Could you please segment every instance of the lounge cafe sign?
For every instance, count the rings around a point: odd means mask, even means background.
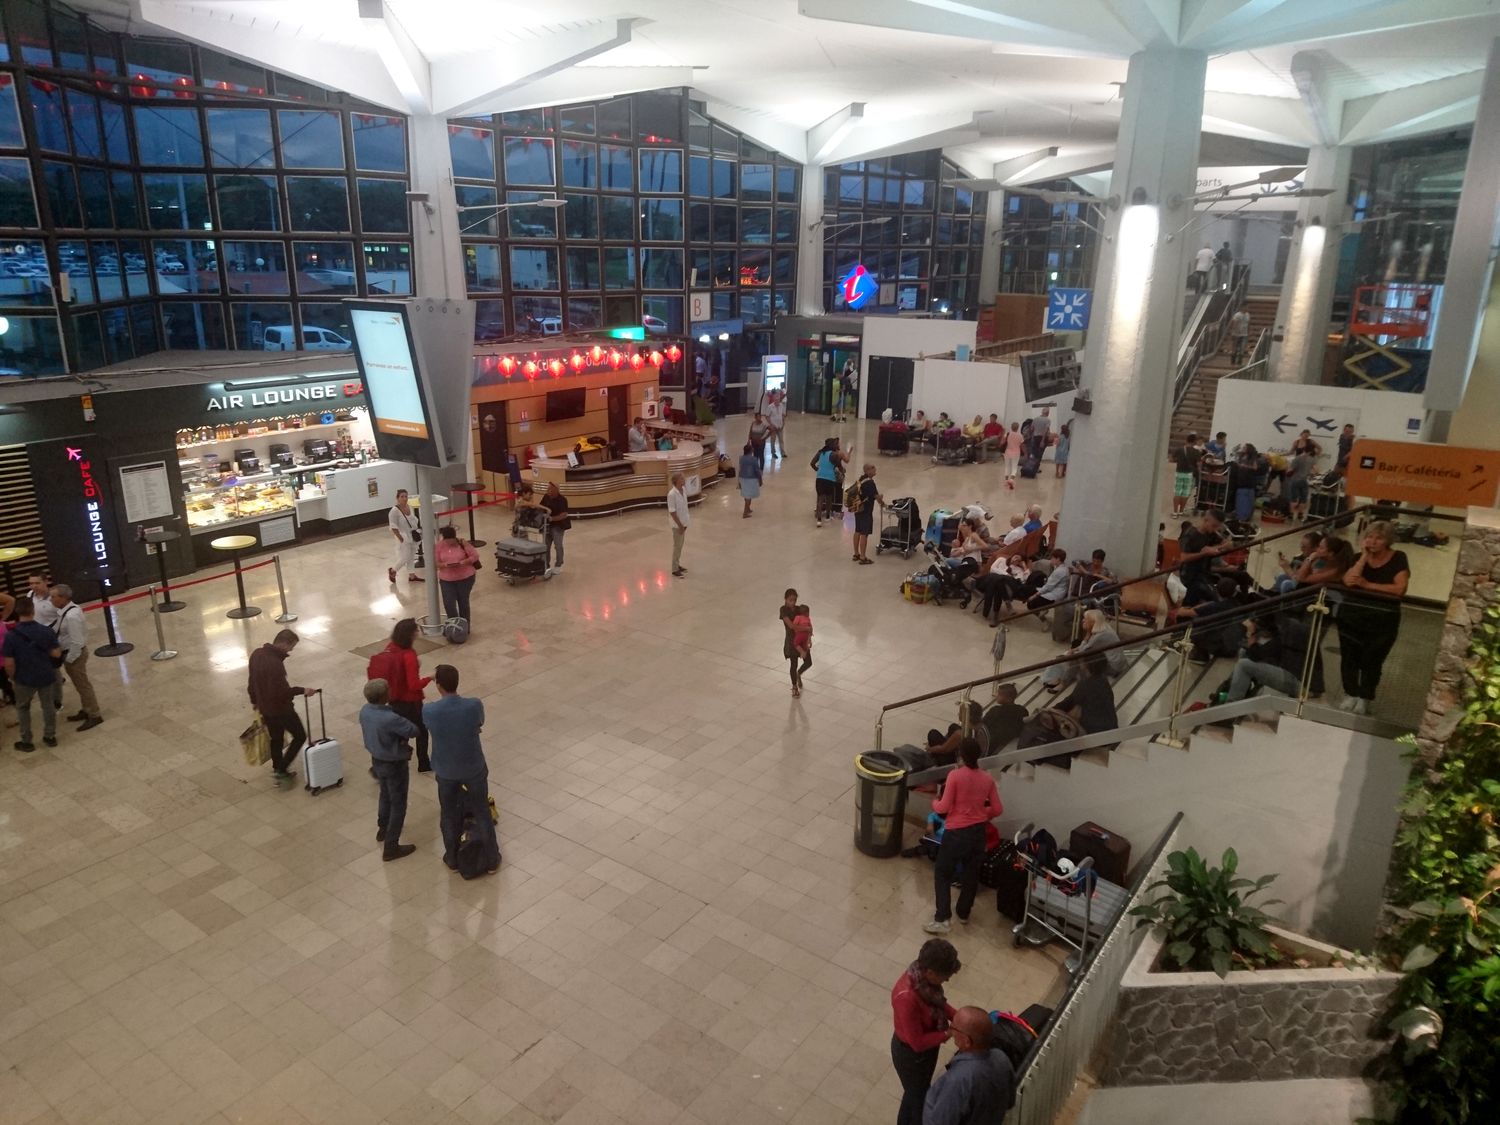
[[[362,385],[357,381],[341,384],[335,382],[310,385],[288,385],[230,391],[227,386],[222,394],[211,396],[206,408],[209,412],[258,409],[264,407],[283,407],[304,404],[310,408],[317,408],[345,398],[362,396]]]

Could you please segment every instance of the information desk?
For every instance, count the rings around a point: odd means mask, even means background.
[[[687,479],[687,493],[690,503],[699,500],[703,489],[720,479],[716,438],[711,429],[669,427],[672,431],[696,430],[692,440],[684,438],[671,450],[628,453],[616,460],[571,468],[565,458],[537,458],[530,465],[538,497],[550,483],[556,483],[569,504],[569,515],[582,518],[647,507],[665,507],[671,474],[681,471]]]

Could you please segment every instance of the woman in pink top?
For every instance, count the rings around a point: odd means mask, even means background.
[[[445,526],[440,529],[440,537],[434,548],[434,560],[438,570],[445,617],[459,617],[471,624],[469,599],[477,570],[482,567],[482,560],[472,545],[458,538],[454,527]]]
[[[985,828],[989,821],[1001,815],[1003,808],[994,777],[976,767],[980,756],[979,744],[972,738],[964,738],[959,747],[960,764],[945,778],[942,795],[933,803],[933,811],[945,817],[945,826],[936,861],[934,876],[936,903],[934,920],[923,927],[930,934],[945,934],[949,932],[951,885],[956,874],[962,882],[956,911],[960,921],[967,923],[978,890],[980,869],[985,850]]]
[[[1004,438],[1005,475],[1006,481],[1013,481],[1017,474],[1019,461],[1024,447],[1024,440],[1020,430],[1019,423],[1013,422],[1009,431]]]

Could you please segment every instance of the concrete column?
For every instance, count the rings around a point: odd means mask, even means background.
[[[825,211],[824,184],[825,170],[822,165],[809,163],[802,169],[800,220],[797,254],[795,315],[818,316],[825,312],[823,301],[824,275],[824,225],[819,222]]]
[[[1476,355],[1493,273],[1493,248],[1500,237],[1500,38],[1492,42],[1469,149],[1445,276],[1442,300],[1424,394],[1424,405],[1428,411],[1455,411],[1461,406]]]
[[[1320,383],[1343,225],[1349,215],[1347,201],[1352,149],[1346,146],[1310,148],[1304,186],[1331,189],[1331,195],[1299,199],[1297,214],[1298,225],[1289,254],[1274,324],[1269,361],[1272,381],[1288,383]]]
[[[1106,239],[1100,246],[1093,289],[1096,293],[1081,383],[1092,395],[1092,413],[1074,416],[1072,454],[1060,525],[1060,539],[1072,560],[1102,546],[1117,574],[1140,574],[1153,568],[1163,493],[1159,481],[1165,471],[1173,386],[1182,315],[1189,240],[1171,234],[1192,219],[1191,202],[1170,207],[1173,197],[1186,198],[1195,191],[1207,55],[1202,51],[1153,47],[1130,58],[1111,189],[1120,205],[1106,209]]]
[[[1005,192],[997,190],[988,192],[985,215],[985,235],[982,247],[978,296],[978,303],[981,308],[992,305],[999,293],[999,276],[1001,264],[1001,246],[1003,238],[1003,222],[1005,211]]]
[[[465,299],[466,291],[459,219],[453,179],[446,118],[419,114],[408,119],[409,158],[413,193],[428,193],[426,203],[412,203],[410,212],[413,234],[413,294],[424,297]],[[470,215],[470,221],[482,219],[484,215]]]

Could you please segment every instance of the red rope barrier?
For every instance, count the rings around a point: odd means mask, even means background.
[[[83,607],[85,612],[98,610],[149,597],[151,592],[148,590],[102,601],[92,603]],[[235,571],[231,569],[219,574],[172,584],[169,588],[173,591],[224,578],[233,576]],[[274,565],[275,557],[263,561],[241,567],[241,573]]]

